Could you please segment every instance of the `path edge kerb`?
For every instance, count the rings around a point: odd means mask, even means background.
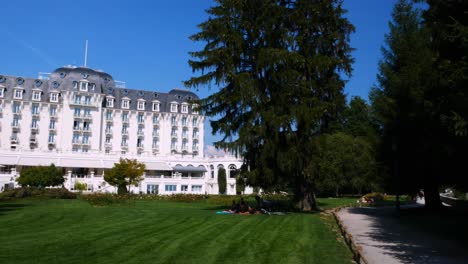
[[[359,264],[370,264],[365,257],[362,251],[362,247],[357,244],[354,239],[352,235],[348,232],[346,227],[341,219],[338,215],[338,212],[342,210],[343,209],[350,208],[350,206],[342,206],[344,207],[340,207],[332,209],[331,212],[334,217],[337,224],[346,243],[353,254],[354,260]]]

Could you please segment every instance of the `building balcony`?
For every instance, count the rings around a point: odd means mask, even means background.
[[[39,118],[40,117],[40,113],[38,112],[32,112],[32,117]]]
[[[153,145],[152,148],[153,152],[159,152],[159,146],[157,145]]]
[[[30,127],[31,131],[38,131],[39,127],[37,125],[35,126],[31,125],[33,126]]]
[[[171,145],[171,151],[173,152],[177,152],[177,149],[178,151],[177,145],[173,145],[172,147]]]
[[[31,137],[30,140],[30,145],[36,145],[37,143],[37,139],[35,137]]]
[[[188,147],[186,146],[182,146],[182,152],[188,152]]]
[[[112,147],[112,143],[110,142],[105,142],[105,144],[104,144],[106,148],[111,148]]]
[[[124,135],[128,135],[128,130],[122,130],[121,134]]]
[[[122,118],[122,123],[129,123],[129,119],[127,118],[123,119]]]
[[[177,134],[171,134],[172,141],[173,140],[177,140],[178,139]]]
[[[11,125],[12,129],[16,131],[20,130],[20,126],[19,123],[12,123]]]
[[[73,129],[73,132],[81,132],[81,128],[79,127],[73,127],[72,131]]]
[[[82,116],[82,120],[83,119],[89,120],[92,119],[92,115],[90,114],[83,114]]]
[[[106,135],[112,135],[113,133],[111,129],[106,129],[105,131]]]
[[[152,135],[154,137],[159,137],[160,136],[159,132],[153,132]]]
[[[72,145],[77,146],[77,145],[81,145],[82,144],[81,141],[77,140],[73,140],[72,143]]]
[[[54,127],[49,127],[49,131],[56,131],[55,125]]]
[[[106,118],[106,122],[109,123],[113,123],[113,118]]]
[[[51,146],[55,146],[56,144],[55,139],[51,141],[48,141],[48,145]]]
[[[142,137],[144,137],[144,131],[138,131],[137,134],[137,136]]]
[[[90,146],[91,144],[91,142],[89,141],[83,141],[81,144],[84,146]]]
[[[91,133],[91,129],[89,126],[88,128],[84,128],[83,127],[82,132],[87,133]]]
[[[128,143],[122,143],[121,146],[122,149],[128,149]]]
[[[193,147],[192,148],[192,152],[194,152],[194,153],[199,151],[199,147],[197,146]]]
[[[139,144],[141,145],[137,145],[137,149],[139,150],[143,150],[144,148],[143,144]]]
[[[187,139],[188,141],[188,135],[187,134],[183,134],[182,137],[182,139],[186,141]]]
[[[10,137],[10,143],[13,144],[18,144],[19,142],[18,138],[16,137]]]
[[[138,125],[140,126],[144,126],[145,122],[144,118],[143,120],[138,120]]]
[[[13,112],[13,115],[18,117],[21,116],[21,112],[19,111],[15,112]]]

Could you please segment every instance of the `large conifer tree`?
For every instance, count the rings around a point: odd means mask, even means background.
[[[344,104],[342,73],[350,75],[352,60],[350,56],[349,35],[355,28],[343,17],[344,11],[339,0],[298,0],[294,1],[272,0],[245,1],[227,0],[218,0],[216,6],[209,9],[210,19],[199,25],[201,31],[190,38],[195,41],[202,41],[206,44],[202,50],[190,53],[194,59],[188,62],[194,70],[202,73],[185,82],[192,87],[214,84],[220,89],[200,103],[202,111],[209,116],[220,116],[218,120],[210,122],[214,133],[222,133],[225,137],[214,145],[218,147],[229,149],[244,157],[243,175],[247,176],[250,184],[267,190],[286,189],[292,190],[302,210],[316,209],[314,194],[314,173],[310,168],[311,156],[315,155],[312,138],[329,130],[329,123],[334,120]]]

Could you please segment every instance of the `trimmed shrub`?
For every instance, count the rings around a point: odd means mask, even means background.
[[[219,168],[218,171],[218,182],[219,194],[226,194],[227,184],[226,174],[226,170],[223,168]]]
[[[36,197],[40,198],[61,199],[76,199],[76,194],[73,193],[64,188],[47,188],[25,187],[21,187],[23,188],[18,188],[0,193],[0,198],[19,198]]]

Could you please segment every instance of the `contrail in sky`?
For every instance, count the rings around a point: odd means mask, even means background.
[[[52,67],[55,67],[57,64],[54,59],[53,59],[41,50],[31,45],[31,44],[24,40],[16,38],[15,35],[8,31],[5,32],[10,36],[10,38],[13,40],[21,46],[26,49],[30,51],[40,58],[42,61]]]

